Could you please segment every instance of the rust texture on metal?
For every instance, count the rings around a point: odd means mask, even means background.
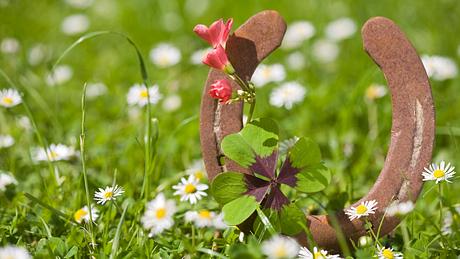
[[[396,201],[416,201],[423,184],[421,172],[431,159],[435,133],[435,116],[430,84],[418,54],[407,38],[394,22],[384,17],[376,17],[368,20],[362,28],[364,49],[384,73],[391,93],[392,117],[391,140],[384,166],[374,185],[365,197],[351,206],[357,206],[360,202],[375,199],[378,203],[378,208],[375,214],[368,217],[376,229],[379,225],[387,206]],[[254,16],[238,29],[229,41],[227,46],[229,58],[240,76],[249,79],[259,62],[280,45],[286,27],[282,18],[275,11],[265,11]],[[218,71],[211,69],[202,98],[200,128],[203,157],[209,178],[213,179],[218,173],[228,170],[245,171],[227,159],[224,167],[219,164],[220,151],[219,144],[224,136],[239,131],[242,126],[242,104],[221,105],[209,97],[207,93],[210,84],[216,79],[226,76]],[[358,220],[351,222],[345,214],[345,209],[335,215],[308,215],[308,226],[315,242],[324,249],[339,250],[337,235],[332,223],[336,222],[347,240],[356,240],[365,233],[362,221]],[[392,231],[399,222],[399,218],[385,216],[380,233],[384,235]],[[307,241],[306,235],[298,235],[298,240],[305,245]]]

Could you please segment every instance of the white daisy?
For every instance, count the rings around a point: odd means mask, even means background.
[[[30,130],[32,129],[32,125],[29,118],[26,116],[20,116],[17,118],[17,122],[18,126],[25,130]]]
[[[78,223],[86,222],[87,224],[92,219],[93,222],[95,222],[99,216],[99,212],[97,208],[92,205],[91,206],[91,218],[90,216],[88,206],[84,206],[84,207],[78,210],[74,213],[74,220]]]
[[[279,150],[280,154],[287,154],[288,150],[293,147],[299,139],[299,137],[295,136],[293,137],[289,139],[283,140],[285,141],[280,142],[279,146]]]
[[[121,187],[117,185],[113,186],[107,186],[104,190],[103,188],[99,188],[97,192],[95,192],[94,199],[98,202],[96,203],[101,204],[103,205],[108,201],[112,200],[116,200],[116,197],[120,196],[124,193],[124,189]]]
[[[393,251],[393,248],[379,247],[377,244],[378,254],[378,258],[381,259],[403,259],[403,255],[402,253]]]
[[[45,60],[47,53],[47,49],[45,45],[39,43],[30,48],[28,54],[27,59],[30,65],[35,66],[41,63]]]
[[[20,44],[18,40],[14,38],[4,38],[1,43],[0,45],[0,49],[2,53],[9,54],[13,54],[19,51],[20,47]]]
[[[5,172],[0,172],[0,191],[5,191],[7,187],[7,186],[12,185],[16,185],[17,183],[16,179],[9,173]]]
[[[3,148],[7,148],[12,146],[13,144],[14,146],[15,141],[13,137],[9,135],[0,135],[0,149]]]
[[[303,101],[307,92],[307,90],[300,84],[296,82],[287,82],[276,88],[271,92],[270,97],[270,104],[276,107],[284,107],[287,109],[292,109],[293,105],[299,103]]]
[[[415,207],[413,202],[409,200],[405,202],[394,201],[387,209],[386,213],[388,216],[401,215],[399,216],[405,215],[411,212],[414,208]]]
[[[160,233],[167,229],[169,229],[174,225],[174,221],[173,217],[176,211],[176,205],[174,201],[166,199],[163,193],[159,193],[154,200],[151,201],[147,204],[145,212],[141,219],[144,228],[150,231],[149,237],[151,237]]]
[[[356,24],[352,19],[348,18],[340,18],[329,23],[325,29],[325,33],[327,38],[334,41],[338,41],[349,38],[356,32],[357,28]]]
[[[450,178],[453,178],[456,172],[453,170],[456,168],[449,163],[446,165],[445,161],[441,161],[439,165],[435,163],[432,163],[429,168],[424,167],[424,172],[422,172],[423,180],[424,181],[432,181],[430,180],[436,181],[436,184],[444,180],[447,182],[451,183]]]
[[[196,176],[191,175],[188,179],[182,178],[180,183],[172,187],[172,188],[176,190],[173,195],[177,195],[181,196],[180,200],[183,201],[188,201],[192,204],[198,203],[197,202],[197,201],[202,199],[203,196],[207,196],[206,192],[203,192],[208,189],[208,185],[199,183],[199,180],[194,177]]]
[[[87,8],[93,4],[94,0],[65,0],[66,3],[75,8],[83,9]]]
[[[203,59],[210,50],[212,50],[212,48],[207,48],[205,49],[198,50],[194,52],[193,52],[190,58],[190,62],[195,65],[202,65],[202,61]]]
[[[163,109],[166,111],[171,112],[175,111],[181,107],[182,101],[180,96],[173,94],[175,95],[171,95],[165,98],[162,104]]]
[[[8,89],[4,89],[0,90],[0,105],[7,108],[13,107],[21,103],[22,101],[21,95],[20,94],[17,90],[10,88]]]
[[[61,144],[51,144],[47,149],[41,148],[35,148],[32,153],[32,158],[33,156],[34,161],[38,162],[43,161],[52,161],[69,160],[74,156],[76,155],[76,151],[71,147]]]
[[[142,107],[146,105],[147,105],[149,99],[151,104],[155,104],[159,102],[160,99],[161,101],[162,96],[159,90],[159,89],[158,85],[154,85],[148,88],[148,91],[147,89],[144,85],[136,84],[130,88],[128,93],[127,96],[127,103],[132,106],[135,105]]]
[[[80,14],[75,14],[65,18],[61,24],[61,31],[66,34],[69,35],[74,35],[82,33],[88,30],[90,23],[89,19],[86,15]]]
[[[338,255],[328,255],[328,252],[324,250],[319,249],[316,247],[313,248],[313,253],[305,247],[302,247],[299,252],[298,257],[300,259],[338,259],[342,258]]]
[[[458,75],[458,69],[456,63],[452,59],[447,57],[434,55],[432,56],[427,55],[423,55],[421,58],[422,61],[428,76],[435,80],[441,81],[454,78]]]
[[[451,234],[452,232],[452,226],[455,221],[458,228],[460,223],[459,217],[460,213],[460,204],[455,204],[457,205],[454,205],[455,214],[453,215],[451,211],[449,209],[444,215],[442,230],[442,233],[445,235]]]
[[[190,211],[186,212],[185,216],[185,220],[188,222],[193,222],[197,227],[201,228],[208,227],[212,227],[214,223],[214,218],[216,217],[216,213],[205,209],[201,209],[203,210],[195,211]]]
[[[218,213],[214,218],[213,223],[213,227],[217,229],[225,229],[229,227],[224,221],[224,214],[222,213]]]
[[[271,259],[286,258],[295,258],[298,254],[300,248],[298,243],[292,238],[279,235],[276,235],[262,243],[262,251],[267,257]]]
[[[299,47],[303,42],[309,39],[314,36],[315,32],[315,29],[313,25],[308,21],[297,21],[288,25],[286,32],[284,36],[282,44],[282,48],[287,49],[291,49]]]
[[[347,210],[345,214],[349,216],[350,220],[354,220],[354,219],[363,217],[364,216],[369,216],[370,214],[374,214],[377,207],[375,206],[379,203],[375,200],[370,200],[372,201],[367,201],[361,202],[361,204],[355,207],[351,207],[351,208]]]
[[[67,65],[58,65],[52,72],[48,74],[46,78],[46,82],[49,86],[53,86],[60,85],[68,81],[72,78],[73,74],[73,71],[71,67]]]
[[[377,84],[372,84],[366,89],[365,96],[366,100],[370,101],[374,101],[376,99],[383,98],[381,97],[385,96],[387,92],[387,88],[383,85]]]
[[[322,63],[328,63],[334,61],[337,57],[339,53],[339,49],[338,45],[334,42],[329,40],[325,40],[323,39],[316,41],[313,45],[313,50],[312,54],[315,59]]]
[[[279,82],[284,80],[286,76],[286,73],[283,65],[279,64],[266,65],[262,64],[257,67],[251,80],[254,84],[257,87],[261,87],[266,84],[272,82]]]
[[[303,53],[299,51],[295,51],[287,56],[286,61],[288,67],[292,70],[297,71],[301,70],[305,67],[307,63],[305,59],[305,57]]]
[[[207,177],[204,166],[203,160],[199,159],[192,162],[192,165],[186,170],[186,174],[190,176],[191,175],[192,175],[199,181],[203,180],[203,179],[207,178]]]
[[[86,97],[89,99],[94,99],[107,93],[108,90],[106,85],[105,84],[101,82],[96,82],[98,83],[89,83],[87,84],[86,93]]]
[[[8,246],[2,247],[0,249],[0,259],[32,259],[32,257],[26,249],[24,248],[11,245],[6,245]]]
[[[161,68],[164,68],[169,67],[175,65],[180,62],[181,58],[181,53],[179,49],[172,45],[168,43],[163,43],[159,44],[154,48],[150,51],[150,58],[151,62]]]

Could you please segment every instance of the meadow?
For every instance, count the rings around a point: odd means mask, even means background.
[[[260,10],[277,10],[286,21],[288,28],[282,46],[267,58],[252,79],[258,95],[254,118],[269,117],[279,124],[280,150],[290,149],[299,136],[309,137],[318,144],[324,165],[328,167],[332,176],[326,188],[312,195],[299,195],[296,204],[305,214],[321,214],[346,207],[364,196],[374,183],[384,163],[389,144],[391,127],[391,101],[383,74],[363,50],[360,28],[369,17],[382,16],[390,18],[404,31],[421,56],[430,79],[436,111],[436,131],[432,162],[439,166],[442,160],[454,167],[459,167],[460,105],[458,65],[460,60],[460,3],[455,0],[427,1],[372,1],[360,0],[328,1],[301,0],[287,1],[133,0],[129,1],[101,0],[0,0],[0,258],[272,258],[297,257],[300,245],[278,234],[270,223],[261,225],[257,232],[244,234],[224,218],[221,205],[213,197],[201,156],[199,129],[201,95],[209,70],[200,60],[211,47],[193,32],[196,24],[209,25],[219,19],[233,18],[233,31]],[[350,258],[454,258],[460,255],[460,189],[458,176],[445,168],[446,178],[426,181],[418,202],[395,208],[394,213],[404,216],[402,223],[389,235],[381,238],[364,237],[339,256]],[[318,253],[300,258],[337,258],[339,257]],[[280,246],[286,254],[279,256],[271,248]]]

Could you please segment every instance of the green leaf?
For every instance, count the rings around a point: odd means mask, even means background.
[[[297,180],[295,188],[299,191],[307,193],[311,193],[318,192],[326,188],[329,184],[331,179],[331,175],[330,171],[327,167],[322,164],[317,164],[310,166],[306,167],[300,172],[296,175]]]
[[[289,158],[294,168],[302,168],[311,165],[317,164],[321,162],[321,153],[319,147],[315,142],[310,139],[302,137],[296,143],[289,151]]]
[[[280,221],[281,227],[281,231],[283,234],[290,235],[295,235],[301,232],[303,229],[302,225],[306,226],[306,217],[305,215],[300,208],[296,205],[291,203],[291,204],[284,206],[281,210],[279,215]]]
[[[244,195],[230,202],[223,206],[222,211],[224,215],[224,220],[226,224],[231,225],[236,225],[240,224],[250,217],[259,205],[256,200],[253,196]]]
[[[258,155],[262,157],[265,157],[273,153],[273,152],[278,146],[278,132],[279,130],[277,125],[273,120],[266,118],[263,118],[254,120],[246,125],[239,133],[232,134],[225,137],[222,142],[221,145],[223,152],[226,156],[244,167],[248,167],[255,162],[255,156]]]
[[[244,176],[242,173],[228,172],[218,174],[211,184],[211,191],[212,195],[216,200],[220,204],[225,204],[231,201],[236,199],[248,190],[247,189],[246,184],[244,180]]]

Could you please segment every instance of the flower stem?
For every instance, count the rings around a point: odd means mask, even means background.
[[[248,123],[252,121],[252,119],[255,107],[256,101],[255,97],[252,102],[250,104],[250,109],[247,122]]]
[[[443,200],[442,193],[442,183],[438,184],[438,188],[439,196],[438,194],[439,200],[439,218],[440,216],[439,222],[439,226],[441,238],[441,245],[443,248],[444,241],[443,232],[442,234],[443,216],[443,203],[442,198]]]

